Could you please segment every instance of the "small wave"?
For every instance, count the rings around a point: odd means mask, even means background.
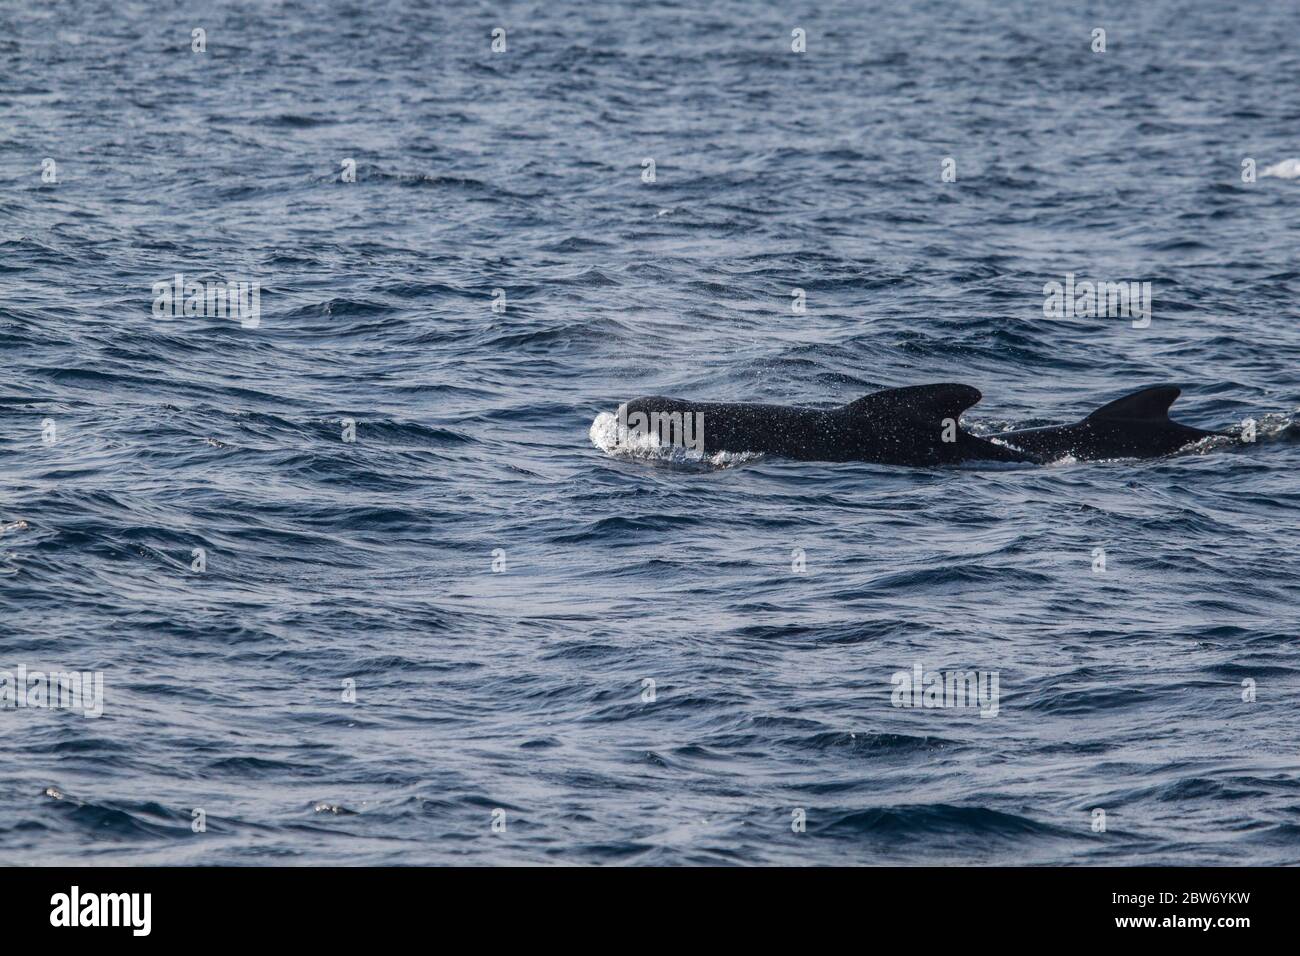
[[[980,806],[957,806],[942,804],[919,804],[915,805],[872,808],[843,813],[819,828],[824,832],[848,831],[858,833],[874,833],[889,837],[907,835],[945,836],[955,838],[999,838],[1017,840],[1063,835],[1059,827],[1039,822],[1027,817]]]
[[[190,817],[182,812],[170,809],[151,801],[113,801],[95,802],[78,798],[55,786],[45,787],[42,795],[56,802],[66,822],[72,829],[82,831],[98,840],[134,840],[144,838],[183,838],[191,836]]]
[[[299,114],[286,113],[257,117],[251,121],[254,125],[280,128],[303,129],[310,129],[334,124],[339,122],[332,117],[311,116]]]
[[[357,815],[357,811],[353,810],[338,803],[327,801],[318,801],[313,806],[313,812],[318,813],[326,813],[338,816],[343,815]]]

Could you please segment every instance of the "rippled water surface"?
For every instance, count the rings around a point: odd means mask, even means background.
[[[1299,454],[1292,417],[1300,403],[1300,180],[1241,175],[1300,154],[1300,6],[1269,2],[772,4],[269,2],[7,4],[0,24],[0,669],[103,671],[103,716],[36,707],[0,709],[0,863],[1294,863],[1300,861]],[[1205,429],[1258,425],[1258,440],[1157,460],[938,470],[745,458],[712,464],[604,453],[591,439],[597,416],[638,395],[835,406],[883,386],[962,381],[985,394],[963,422],[977,432],[1074,420],[1123,393],[1167,381],[1184,387],[1175,416]],[[1152,282],[1152,320],[1043,317],[1043,284],[1065,278]],[[180,274],[203,281],[260,281],[260,322],[153,314],[153,284]],[[894,705],[892,675],[918,667],[997,674],[997,714]]]

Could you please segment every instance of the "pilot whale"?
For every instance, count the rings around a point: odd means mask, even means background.
[[[695,402],[660,396],[638,398],[619,409],[619,419],[654,432],[656,423],[695,422],[696,441],[702,433],[704,453],[760,453],[798,460],[851,461],[912,465],[944,465],[966,461],[1033,462],[1033,457],[975,436],[959,428],[959,415],[979,401],[982,393],[969,385],[942,383],[881,390],[838,408],[824,409],[772,405]],[[666,430],[658,428],[661,444]]]
[[[979,389],[963,384],[941,383],[880,390],[837,408],[822,409],[764,404],[697,402],[662,396],[641,397],[619,407],[619,439],[625,441],[629,430],[657,433],[661,444],[689,444],[710,456],[721,452],[765,454],[797,460],[838,462],[852,461],[921,466],[949,465],[977,461],[1043,464],[1071,455],[1078,461],[1114,458],[1148,458],[1169,454],[1204,437],[1218,434],[1170,421],[1167,411],[1180,392],[1175,386],[1156,386],[1112,401],[1076,424],[1010,431],[981,438],[960,428],[959,417],[982,399]]]
[[[1182,391],[1172,384],[1147,388],[1112,401],[1074,424],[1002,432],[989,437],[1046,462],[1069,457],[1082,461],[1124,458],[1151,458],[1171,454],[1202,439],[1227,434],[1192,427],[1170,420],[1168,412]]]

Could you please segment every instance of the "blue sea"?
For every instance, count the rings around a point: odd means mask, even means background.
[[[1269,0],[1110,2],[715,3],[10,2],[0,9],[0,644],[0,860],[2,864],[1037,864],[1300,864],[1300,428],[1300,179],[1261,173],[1300,154],[1300,5]],[[891,386],[965,382],[985,396],[962,420],[975,433],[1066,422],[1149,384],[1181,385],[1175,419],[1254,437],[1159,459],[944,469],[611,452],[601,432],[620,403],[644,395],[828,407]],[[1044,315],[1044,284],[1077,281],[1151,283],[1150,318]],[[170,308],[167,289],[190,282],[255,291],[256,316]],[[903,680],[975,671],[984,706],[899,692]],[[64,706],[56,671],[103,689],[97,708]]]

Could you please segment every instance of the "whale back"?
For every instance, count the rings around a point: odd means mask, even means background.
[[[856,426],[860,458],[888,463],[923,464],[950,464],[969,460],[1026,461],[1023,455],[963,431],[957,424],[961,414],[981,400],[981,392],[972,386],[954,383],[936,383],[883,390],[867,395],[845,406],[843,412]]]
[[[663,396],[640,397],[622,406],[629,427],[638,427],[638,420],[671,417],[685,424],[689,416],[708,456],[719,452],[771,454],[798,460],[844,461],[857,460],[888,464],[931,465],[952,464],[968,460],[1031,461],[1023,454],[965,432],[956,423],[962,413],[981,399],[979,390],[965,384],[943,383],[881,390],[840,407],[828,409],[743,403],[696,402]]]
[[[1170,407],[1182,392],[1176,385],[1160,385],[1146,388],[1109,402],[1074,424],[1009,431],[993,436],[1046,462],[1071,457],[1077,460],[1097,460],[1127,458],[1150,458],[1171,454],[1203,438],[1218,434],[1174,421],[1169,416]]]
[[[881,390],[865,396],[851,403],[846,407],[856,415],[900,415],[922,422],[940,423],[946,418],[957,419],[966,410],[979,402],[982,396],[979,390],[971,386],[952,383],[939,383]]]

